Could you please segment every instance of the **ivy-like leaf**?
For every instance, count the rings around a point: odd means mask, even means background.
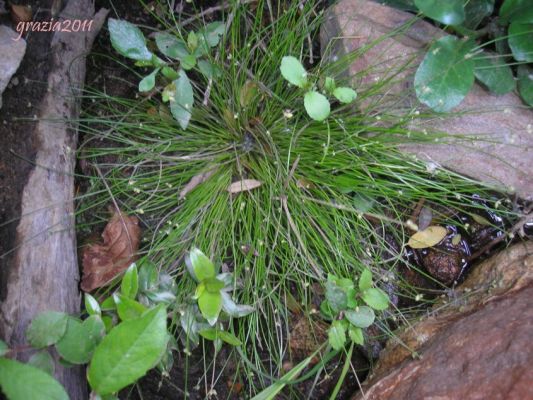
[[[160,69],[161,68],[156,68],[153,72],[146,76],[139,82],[138,89],[141,92],[147,92],[153,89],[155,85],[155,80],[156,76]]]
[[[330,112],[330,104],[327,98],[323,95],[315,91],[310,91],[305,94],[304,99],[304,105],[307,112],[309,116],[313,119],[317,121],[323,121],[329,116]]]
[[[184,71],[180,69],[179,74],[179,78],[173,82],[175,86],[175,92],[173,98],[170,99],[170,107],[172,115],[178,122],[182,129],[186,129],[188,125],[192,115],[193,104],[194,102],[193,89],[188,77]]]
[[[518,87],[520,95],[522,98],[528,105],[533,106],[533,68],[525,65],[520,65],[518,68],[518,74],[517,72],[518,80]]]
[[[376,310],[384,310],[388,308],[389,302],[389,297],[385,292],[380,289],[376,288],[370,288],[362,293],[362,298],[365,303],[372,308]]]
[[[515,80],[511,69],[499,55],[483,52],[480,58],[475,58],[475,77],[489,89],[493,93],[500,95],[513,91],[515,87]]]
[[[67,314],[61,312],[47,311],[36,316],[30,324],[26,332],[26,337],[31,345],[36,348],[43,348],[55,344],[62,338],[65,333],[67,328],[68,316]]]
[[[159,306],[146,312],[142,317],[123,322],[115,327],[102,341],[96,349],[88,370],[88,379],[92,389],[101,395],[111,394],[116,392],[137,380],[156,364],[166,349],[169,336],[167,332],[167,315],[165,307]]]
[[[417,97],[420,101],[436,111],[445,112],[450,110],[461,102],[472,87],[474,80],[474,63],[470,56],[469,52],[472,48],[472,43],[463,41],[451,36],[446,36],[436,41],[430,48],[416,72],[414,85]]]
[[[198,305],[203,317],[207,320],[210,325],[214,325],[215,324],[222,309],[222,296],[221,292],[215,293],[211,293],[205,290],[198,299]]]
[[[121,292],[123,296],[133,299],[136,297],[138,290],[138,271],[135,263],[132,263],[128,268],[124,274],[121,284]]]
[[[124,56],[135,60],[146,61],[151,61],[153,54],[148,50],[144,36],[140,29],[134,25],[126,21],[109,18],[108,27],[113,48],[119,53]]]
[[[344,347],[346,340],[346,332],[345,327],[342,321],[336,319],[332,324],[328,330],[328,335],[329,343],[334,350],[340,350]]]
[[[307,84],[307,73],[305,69],[298,59],[292,56],[285,56],[282,60],[280,69],[283,77],[292,84],[302,88]]]
[[[350,88],[346,87],[337,87],[337,88],[333,90],[333,95],[342,103],[343,103],[347,104],[352,102],[356,99],[357,95],[356,91]]]
[[[518,61],[533,62],[533,23],[526,24],[517,22],[513,22],[509,27],[508,36],[508,42],[514,57]]]
[[[415,4],[423,14],[437,21],[447,25],[459,25],[465,20],[464,0],[448,0],[444,1],[440,0],[415,0]]]
[[[215,278],[216,274],[215,266],[212,262],[202,251],[195,247],[191,249],[191,250],[186,258],[186,264],[190,274],[195,279],[199,282],[203,281],[209,278]]]
[[[366,328],[373,324],[375,317],[374,311],[370,307],[364,306],[359,306],[353,310],[349,310],[345,311],[345,316],[348,321],[353,325],[360,328]]]
[[[68,396],[61,384],[48,374],[35,367],[5,358],[0,358],[0,386],[4,394],[11,400],[45,399],[64,400],[69,400]]]

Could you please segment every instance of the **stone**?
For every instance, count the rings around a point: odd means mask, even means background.
[[[25,40],[21,38],[17,40],[19,36],[15,31],[4,25],[0,25],[0,54],[2,55],[0,58],[0,109],[2,106],[2,102],[1,95],[7,86],[11,78],[17,70],[24,56],[26,49],[26,44]]]
[[[533,241],[516,244],[477,266],[462,285],[446,299],[435,305],[429,316],[397,333],[397,337],[390,340],[370,378],[362,386],[365,396],[358,392],[352,400],[423,399],[520,399],[533,398],[533,371],[530,367],[533,363],[533,348],[530,343],[533,332]],[[412,358],[413,353],[407,347],[420,356]]]
[[[533,199],[533,114],[514,93],[498,96],[492,95],[476,83],[471,91],[456,109],[460,114],[443,114],[429,118],[413,117],[406,127],[414,131],[443,132],[452,135],[435,143],[413,143],[401,145],[401,150],[412,154],[429,165],[441,166],[509,192],[515,192],[521,197],[529,200]],[[446,33],[422,19],[413,23],[413,15],[366,0],[341,0],[328,10],[321,31],[322,55],[333,61],[347,56],[352,58],[346,73],[359,92],[370,91],[378,85],[385,85],[374,92],[364,96],[359,106],[374,113],[384,110],[393,111],[401,115],[416,109],[422,112],[428,109],[416,100],[413,87],[413,76],[430,42]]]

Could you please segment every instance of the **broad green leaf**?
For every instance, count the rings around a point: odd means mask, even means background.
[[[9,348],[6,343],[2,340],[0,340],[0,357],[1,357],[8,353],[10,349]]]
[[[447,234],[447,229],[443,227],[434,225],[422,230],[417,232],[410,237],[408,244],[411,248],[420,249],[432,247],[439,243]]]
[[[358,284],[360,291],[364,291],[372,287],[372,274],[370,270],[366,268],[362,271]]]
[[[138,284],[138,272],[136,264],[132,263],[128,268],[124,274],[121,284],[121,292],[123,296],[133,299],[136,297],[138,290],[139,285]]]
[[[121,320],[124,321],[134,319],[139,317],[146,311],[146,307],[142,304],[134,300],[122,295],[116,294],[114,296],[115,303],[117,308],[117,312]]]
[[[285,56],[282,60],[280,68],[282,76],[288,81],[292,84],[302,88],[307,84],[307,73],[305,69],[298,59],[292,56]]]
[[[206,290],[211,293],[216,293],[222,291],[220,290],[224,288],[224,282],[221,281],[215,278],[208,278],[203,281],[205,285]]]
[[[116,309],[116,305],[113,296],[110,296],[102,302],[100,306],[102,311],[112,311]]]
[[[505,62],[503,58],[493,53],[482,52],[480,58],[475,58],[475,77],[488,88],[491,92],[499,95],[507,93],[515,89],[515,80],[511,69]]]
[[[163,67],[161,71],[164,77],[170,80],[171,81],[178,79],[179,75],[177,71],[176,72],[173,68],[166,66],[164,67]]]
[[[529,0],[505,0],[500,9],[499,14],[501,21],[504,23],[514,22],[519,23],[533,23],[533,3]]]
[[[339,320],[335,320],[332,324],[328,330],[328,337],[329,343],[334,350],[340,350],[344,347],[346,340],[346,332],[344,324]]]
[[[186,74],[183,70],[179,70],[179,78],[173,82],[175,87],[175,92],[173,96],[170,100],[170,107],[172,115],[178,122],[182,129],[186,129],[189,123],[192,113],[194,99],[192,86]]]
[[[151,290],[157,287],[158,279],[158,271],[156,266],[152,261],[145,260],[141,265],[139,269],[138,278],[138,282],[139,290],[142,292],[146,291]]]
[[[215,324],[222,309],[222,296],[220,292],[216,293],[211,293],[204,291],[198,300],[198,305],[203,317],[207,320],[210,325],[214,325]]]
[[[521,97],[528,105],[533,106],[533,68],[525,65],[520,65],[518,68],[518,74],[517,72],[518,80],[518,89]]]
[[[348,334],[351,340],[355,343],[360,345],[364,345],[364,338],[363,331],[362,329],[352,325],[348,328]]]
[[[187,55],[187,56],[181,59],[181,67],[185,70],[189,70],[193,68],[196,64],[196,57],[193,55]]]
[[[220,69],[216,65],[211,63],[210,61],[202,59],[198,61],[198,68],[203,75],[207,78],[210,79],[219,77],[221,73]]]
[[[356,91],[350,88],[346,87],[336,87],[338,88],[334,89],[333,94],[341,103],[343,103],[347,104],[352,102],[356,99],[357,95]]]
[[[370,288],[362,293],[362,298],[365,303],[372,308],[376,310],[383,310],[387,309],[389,304],[389,300],[388,296],[385,292],[380,289],[376,288]]]
[[[88,380],[93,390],[102,395],[112,394],[134,382],[141,377],[156,364],[166,350],[168,338],[167,327],[167,315],[165,307],[159,306],[146,312],[142,317],[123,322],[115,327],[102,341],[96,349],[88,370]]]
[[[243,317],[253,312],[254,312],[254,307],[247,305],[239,305],[234,302],[229,293],[225,292],[220,292],[222,297],[222,307],[225,312],[230,316],[236,318]]]
[[[416,72],[414,84],[417,97],[420,101],[436,111],[445,112],[450,110],[462,101],[471,88],[474,82],[474,63],[469,53],[472,48],[472,43],[463,41],[451,36],[446,36],[436,41],[430,48]]]
[[[508,42],[514,57],[518,61],[533,62],[533,23],[527,24],[515,22],[509,26],[508,36]]]
[[[100,306],[98,302],[93,296],[88,293],[84,293],[84,300],[85,308],[88,314],[91,315],[101,315],[101,310]]]
[[[184,41],[170,34],[162,32],[158,32],[155,36],[156,45],[161,52],[166,56],[170,58],[180,60],[190,54]]]
[[[345,292],[333,282],[328,279],[325,285],[326,293],[326,297],[327,301],[333,312],[337,313],[347,308],[347,297]]]
[[[55,345],[56,349],[62,358],[73,364],[84,364],[90,361],[92,355],[97,345],[101,340],[105,332],[105,327],[101,317],[94,315],[82,322],[74,318],[70,317],[68,321],[67,330],[62,339]]]
[[[364,306],[360,306],[353,310],[349,310],[345,311],[345,316],[348,321],[353,325],[360,328],[366,328],[373,324],[375,317],[374,311],[370,307]]]
[[[221,37],[225,32],[225,24],[220,21],[216,21],[208,24],[200,33],[204,36],[207,43],[210,47],[214,47],[218,45]]]
[[[53,377],[37,368],[12,360],[4,358],[0,358],[0,387],[9,400],[70,400],[63,387]]]
[[[494,4],[495,0],[470,0],[465,3],[465,20],[463,25],[470,29],[476,29],[478,26],[484,19],[492,14],[494,10]]]
[[[148,61],[152,60],[153,55],[146,46],[145,37],[139,28],[132,24],[126,21],[109,18],[108,23],[108,27],[113,48],[119,53],[124,56],[135,60]]]
[[[325,89],[327,93],[333,93],[336,87],[334,78],[330,77],[326,77],[324,81],[324,89]]]
[[[138,88],[139,92],[147,92],[151,90],[155,87],[155,80],[156,76],[160,69],[161,68],[156,68],[153,72],[143,78],[139,83]]]
[[[54,365],[54,361],[48,350],[44,349],[32,355],[28,361],[28,364],[33,366],[54,377],[55,366]]]
[[[307,112],[309,116],[313,119],[317,121],[323,121],[329,116],[330,112],[330,104],[327,98],[323,95],[315,91],[310,91],[305,94],[304,99],[304,105]]]
[[[48,311],[37,315],[30,324],[26,332],[26,338],[31,345],[36,348],[43,348],[57,343],[63,336],[67,328],[68,315],[62,312]]]
[[[200,284],[196,287],[195,292],[193,298],[196,299],[200,298],[203,293],[205,292],[206,288],[204,281],[203,281],[199,283]]]
[[[424,15],[444,24],[449,25],[459,25],[465,20],[464,0],[415,0],[415,4]]]
[[[216,272],[214,265],[210,259],[200,250],[194,247],[189,253],[186,259],[186,263],[190,273],[198,281],[202,281],[209,278],[215,278]]]

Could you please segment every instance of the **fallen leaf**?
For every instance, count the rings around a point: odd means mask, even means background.
[[[228,192],[232,194],[237,193],[239,193],[243,191],[249,191],[259,187],[262,185],[262,182],[252,179],[242,179],[244,180],[234,182],[227,188]]]
[[[31,6],[25,5],[19,5],[11,4],[11,17],[14,23],[17,24],[21,22],[30,22],[32,19],[33,14],[32,11]]]
[[[84,248],[82,264],[83,266],[83,275],[81,283],[81,289],[87,293],[95,289],[106,285],[129,266],[135,259],[139,247],[141,231],[138,225],[138,219],[134,216],[128,216],[120,212],[115,212],[102,233],[103,243],[91,244]]]
[[[430,226],[423,230],[416,232],[409,240],[408,245],[415,249],[422,249],[432,247],[437,244],[446,236],[447,232],[446,228],[439,226]]]
[[[190,192],[196,188],[196,187],[204,182],[211,177],[216,170],[217,169],[211,169],[211,170],[195,175],[183,188],[180,192],[179,195],[179,200],[181,200]]]
[[[487,219],[481,216],[476,214],[473,214],[471,215],[474,221],[481,225],[488,226],[492,225],[491,224]]]

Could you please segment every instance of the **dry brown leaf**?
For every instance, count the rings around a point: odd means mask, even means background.
[[[432,247],[439,243],[447,234],[446,228],[439,226],[430,226],[423,230],[416,232],[409,240],[408,245],[415,249],[422,249]]]
[[[134,216],[128,216],[119,212],[115,212],[102,233],[103,243],[92,244],[86,247],[83,252],[83,275],[81,283],[81,289],[87,293],[99,287],[104,286],[126,269],[135,259],[139,247],[141,231],[138,225],[138,219]]]
[[[179,200],[181,200],[190,192],[196,188],[196,187],[204,182],[211,177],[216,170],[217,169],[210,169],[212,170],[195,175],[183,188],[180,192],[179,195]]]
[[[244,180],[234,182],[227,188],[228,192],[232,194],[237,193],[239,193],[243,191],[249,191],[259,187],[262,185],[262,182],[252,179],[242,179]]]
[[[25,5],[19,5],[11,4],[11,17],[14,23],[17,24],[21,22],[30,22],[32,19],[33,14],[32,11],[31,6]]]

